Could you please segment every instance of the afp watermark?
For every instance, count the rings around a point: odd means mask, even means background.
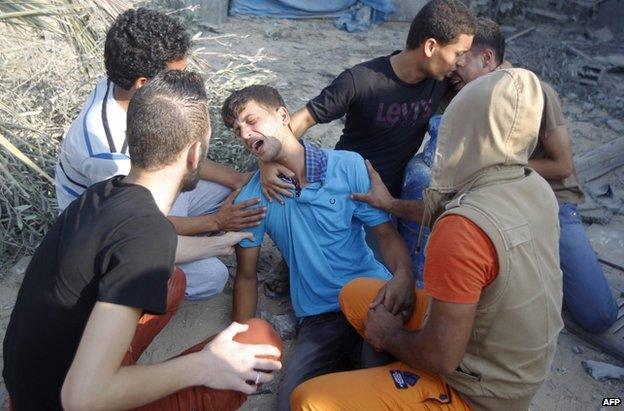
[[[618,406],[622,404],[622,402],[621,398],[615,397],[610,397],[612,398],[607,397],[602,399],[602,406],[614,406],[614,407]]]

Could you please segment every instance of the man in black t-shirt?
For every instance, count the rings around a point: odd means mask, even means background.
[[[418,151],[426,131],[429,119],[436,111],[449,86],[444,76],[463,63],[462,55],[470,49],[475,29],[475,21],[469,10],[458,0],[433,0],[426,4],[413,19],[404,50],[400,51],[362,63],[344,71],[316,97],[308,102],[306,106],[294,113],[291,118],[291,129],[299,139],[306,130],[317,123],[326,123],[346,115],[346,121],[343,133],[335,148],[357,152],[370,161],[394,196],[399,196],[405,167],[412,156]],[[262,179],[265,195],[276,197],[278,193],[291,196],[287,190],[293,188],[276,176],[283,170],[276,166],[264,166]]]
[[[205,341],[178,357],[155,365],[135,365],[136,360],[173,314],[183,298],[185,286],[184,274],[179,270],[171,277],[178,238],[166,214],[180,192],[193,189],[198,181],[201,162],[205,159],[210,135],[207,98],[202,79],[194,72],[168,71],[157,76],[133,95],[128,112],[127,132],[132,168],[127,177],[119,176],[93,185],[67,207],[44,238],[27,269],[4,339],[4,378],[14,410],[75,409],[129,409],[149,404],[148,409],[233,409],[239,407],[257,386],[272,379],[271,371],[282,367],[278,360],[256,358],[261,355],[279,358],[280,351],[266,339],[253,341],[264,345],[239,344],[232,339],[248,326],[235,323],[209,342]],[[233,245],[250,236],[246,233],[228,233],[215,254],[231,254]],[[267,323],[259,323],[255,331],[272,332]],[[193,242],[193,238],[180,237],[180,241]]]

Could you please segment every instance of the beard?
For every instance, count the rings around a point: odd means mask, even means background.
[[[185,175],[181,182],[181,192],[191,191],[195,189],[200,179],[199,172],[201,166],[203,162],[207,157],[208,145],[203,143],[201,145],[201,153],[200,155],[202,160],[199,162],[196,168]]]
[[[197,168],[187,174],[183,179],[181,183],[181,192],[185,192],[194,190],[196,187],[200,179],[199,174],[199,167],[197,167]]]

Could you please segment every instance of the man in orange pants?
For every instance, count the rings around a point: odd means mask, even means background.
[[[401,317],[393,315],[380,304],[370,304],[383,282],[366,279],[355,280],[344,287],[340,297],[341,308],[351,323],[374,348],[391,353],[398,361],[384,366],[318,377],[301,384],[290,397],[293,410],[525,410],[548,374],[555,353],[557,336],[561,328],[562,274],[559,268],[557,202],[547,182],[526,164],[536,144],[543,107],[543,94],[538,78],[524,69],[503,69],[484,76],[468,84],[449,105],[441,123],[431,184],[426,196],[426,217],[435,221],[426,252],[424,291],[416,291],[416,307],[409,321],[404,325]]]
[[[255,339],[247,336],[248,345],[237,342],[235,336],[248,330],[248,325],[234,323],[219,334],[175,358],[156,364],[135,364],[142,352],[169,320],[181,302],[186,286],[184,274],[179,270],[172,275],[178,237],[166,215],[180,192],[193,189],[199,178],[199,168],[205,159],[210,137],[208,101],[203,80],[197,73],[174,70],[161,73],[134,94],[128,109],[127,133],[132,167],[127,176],[120,175],[93,185],[65,209],[45,236],[29,264],[4,339],[4,378],[14,410],[61,410],[131,409],[144,406],[149,410],[232,410],[239,407],[258,385],[273,380],[272,372],[281,368],[279,342],[266,323],[259,323],[251,332],[264,337]],[[251,238],[251,234],[239,233],[239,239]]]

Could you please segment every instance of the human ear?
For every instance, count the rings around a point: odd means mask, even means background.
[[[142,87],[147,83],[148,79],[149,78],[143,77],[138,77],[133,83],[133,88],[136,90],[140,89]]]
[[[437,41],[433,38],[430,38],[426,39],[423,45],[423,49],[426,56],[430,58],[434,53],[438,45]]]
[[[279,118],[283,125],[288,126],[290,122],[290,115],[287,108],[285,107],[280,107],[278,110],[278,114]]]
[[[187,154],[187,167],[191,170],[195,170],[198,166],[202,159],[202,147],[200,142],[197,141],[190,145]]]

